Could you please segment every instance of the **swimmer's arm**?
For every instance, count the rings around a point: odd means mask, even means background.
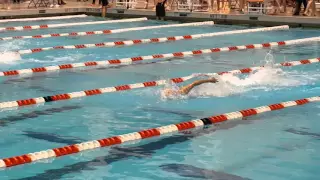
[[[214,83],[218,82],[218,80],[214,78],[210,78],[212,79],[199,80],[195,81],[192,83],[188,85],[181,87],[179,91],[180,91],[181,94],[187,94],[195,87],[205,83]]]

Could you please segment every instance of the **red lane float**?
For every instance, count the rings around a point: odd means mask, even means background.
[[[216,124],[230,120],[251,116],[263,113],[282,109],[294,106],[303,105],[312,102],[320,102],[320,96],[314,96],[316,97],[311,97],[297,100],[293,101],[289,101],[280,103],[237,111],[209,117],[198,119],[193,120],[176,124],[172,124],[155,128],[148,129],[137,132],[115,136],[107,138],[80,143],[52,149],[45,150],[7,158],[0,159],[0,168],[6,168],[25,164],[45,159],[52,159],[58,157],[74,154],[84,151],[98,148],[111,146],[120,144],[131,141],[150,138],[176,132],[192,129],[206,125]]]
[[[252,29],[238,30],[228,31],[222,32],[208,33],[198,34],[188,35],[178,36],[166,37],[156,38],[144,39],[130,40],[124,41],[108,42],[104,42],[92,44],[85,44],[71,45],[63,46],[47,47],[30,49],[24,50],[19,50],[15,52],[21,55],[26,54],[37,53],[45,51],[54,50],[76,49],[94,48],[101,47],[108,47],[125,46],[129,46],[141,44],[153,43],[157,43],[172,42],[182,40],[187,40],[203,38],[210,37],[227,35],[236,34],[247,33],[262,32],[280,30],[285,30],[289,29],[289,26],[285,25],[286,26],[280,26],[261,28]]]
[[[207,49],[189,51],[169,53],[165,54],[157,54],[151,55],[126,58],[110,60],[94,61],[85,62],[81,63],[67,64],[58,65],[45,67],[38,67],[29,69],[11,70],[3,72],[0,72],[0,76],[12,76],[26,74],[30,74],[42,72],[49,72],[58,71],[62,69],[68,69],[84,67],[91,66],[89,67],[100,66],[116,65],[127,64],[125,65],[131,64],[137,61],[146,61],[156,59],[172,58],[177,57],[182,58],[190,56],[222,52],[229,52],[241,50],[255,49],[268,48],[280,46],[284,46],[298,44],[308,43],[320,41],[320,37],[316,37],[312,38],[300,39],[277,42],[272,42],[260,44],[253,44],[238,46],[227,47]]]
[[[68,36],[73,37],[93,35],[106,34],[110,34],[126,32],[133,31],[145,30],[152,29],[166,28],[173,27],[180,27],[195,26],[214,25],[214,22],[212,21],[208,21],[204,22],[186,23],[180,24],[176,24],[162,25],[154,26],[138,27],[119,29],[113,29],[97,31],[81,32],[62,33],[60,34],[56,33],[50,34],[37,35],[29,36],[22,36],[6,37],[0,38],[0,42],[2,39],[3,41],[7,40],[20,39],[37,39],[42,38],[61,37],[66,37]]]
[[[74,15],[60,16],[46,17],[30,18],[13,19],[6,19],[0,20],[0,23],[15,22],[20,22],[31,21],[35,21],[52,20],[59,20],[63,19],[80,18],[84,18],[88,16],[84,14],[81,15]]]
[[[54,24],[38,25],[26,26],[8,27],[0,27],[0,31],[13,31],[30,30],[41,29],[56,28],[74,26],[93,25],[102,24],[106,24],[124,22],[131,22],[144,21],[149,20],[145,17],[143,18],[134,18],[130,19],[114,20],[102,21],[84,22],[72,23]]]
[[[25,106],[37,104],[41,104],[53,101],[58,101],[71,99],[95,95],[120,91],[124,91],[134,89],[156,86],[164,85],[168,82],[165,80],[159,80],[157,81],[153,81],[131,84],[123,85],[112,87],[108,87],[96,89],[82,91],[49,96],[33,98],[28,99],[5,102],[0,103],[0,109]],[[276,66],[295,66],[309,64],[306,62],[313,63],[320,63],[320,58],[316,58],[314,59],[304,60],[298,61],[286,62],[273,65]],[[252,67],[250,68],[246,68],[238,70],[234,70],[225,72],[215,73],[207,73],[207,75],[211,75],[213,76],[218,75],[229,74],[227,73],[236,74],[247,73],[264,68],[265,67]],[[181,83],[197,76],[197,74],[193,74],[188,76],[175,78],[169,80],[175,83]]]

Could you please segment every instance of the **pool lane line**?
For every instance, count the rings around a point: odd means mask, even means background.
[[[11,19],[6,19],[0,20],[0,23],[15,22],[20,22],[31,21],[35,21],[52,20],[59,20],[63,19],[80,18],[84,18],[88,16],[84,14],[80,14],[82,15],[75,15],[59,16],[45,17],[31,18],[27,18]]]
[[[114,163],[136,158],[139,159],[149,159],[155,156],[159,151],[174,145],[181,144],[185,142],[189,142],[194,139],[205,136],[212,135],[218,130],[228,130],[243,124],[248,124],[252,123],[250,119],[245,121],[239,121],[235,123],[230,123],[220,126],[212,126],[205,128],[201,128],[193,130],[181,132],[174,135],[161,138],[159,138],[154,141],[143,143],[139,143],[139,141],[134,141],[130,143],[131,147],[120,147],[118,146],[110,147],[109,151],[104,153],[99,156],[96,156],[89,159],[68,164],[58,168],[51,168],[38,174],[25,177],[14,180],[46,180],[47,177],[51,177],[51,178],[56,180],[61,179],[68,174],[76,173],[80,173],[87,170],[91,171],[91,172],[102,166],[104,167],[112,165]],[[231,180],[225,178],[223,180]],[[68,143],[71,144],[77,144],[75,143]],[[186,118],[189,119],[194,119],[192,118]],[[20,168],[24,168],[23,166]]]
[[[93,35],[108,34],[112,34],[125,32],[134,31],[144,30],[155,29],[165,28],[174,27],[182,27],[195,26],[214,25],[214,21],[206,21],[204,22],[187,23],[179,24],[160,25],[154,26],[134,27],[133,28],[113,29],[100,30],[96,31],[80,32],[63,33],[57,34],[59,33],[49,34],[38,35],[28,36],[20,36],[8,37],[4,37],[0,38],[0,41],[10,40],[19,39],[38,39],[43,38],[62,37],[76,37]]]
[[[79,68],[82,67],[95,67],[113,65],[121,65],[123,64],[128,65],[137,62],[152,60],[157,59],[178,58],[182,58],[191,56],[223,52],[231,52],[235,51],[255,49],[270,48],[280,46],[284,46],[309,43],[316,42],[320,41],[320,37],[311,37],[313,38],[298,39],[285,41],[264,43],[262,44],[252,44],[246,45],[225,47],[219,48],[205,49],[189,51],[169,53],[165,54],[157,54],[144,56],[140,56],[127,58],[109,60],[95,61],[91,61],[79,63],[67,64],[63,64],[52,66],[42,67],[38,67],[26,69],[15,70],[11,70],[0,72],[0,76],[14,76],[18,75],[38,73],[58,71],[62,70]]]
[[[39,97],[21,100],[9,101],[0,103],[0,109],[10,108],[15,107],[30,106],[28,105],[43,104],[49,102],[67,100],[89,96],[98,95],[106,93],[110,93],[115,92],[149,87],[153,87],[167,84],[167,80],[163,79],[163,80],[152,81],[130,84],[122,85],[111,87],[107,87],[94,89],[75,92],[61,94],[49,96]],[[236,74],[241,74],[250,73],[257,70],[265,68],[264,66],[257,66],[259,67],[244,68],[244,69],[228,71],[217,73],[207,73],[207,75],[213,75]],[[314,59],[286,62],[273,65],[276,66],[295,66],[308,64],[315,63],[320,63],[320,58],[315,58]],[[174,83],[181,83],[185,81],[189,80],[198,76],[198,74],[194,74],[187,76],[168,79]],[[201,73],[204,74],[206,73]]]
[[[166,37],[154,38],[144,39],[128,40],[124,41],[108,42],[104,42],[92,44],[79,44],[75,45],[57,46],[51,47],[35,48],[31,49],[14,51],[14,53],[16,53],[20,55],[27,54],[37,53],[45,51],[54,50],[78,49],[92,48],[103,47],[119,47],[136,45],[141,44],[154,43],[158,43],[173,42],[181,40],[187,40],[204,38],[209,37],[228,35],[237,34],[247,33],[262,32],[280,30],[288,30],[289,26],[287,25],[283,25],[285,26],[279,26],[262,28],[250,29],[240,30],[236,30],[220,32],[209,33],[197,34],[188,35],[176,36]]]
[[[121,144],[127,142],[161,136],[166,134],[171,135],[176,132],[197,128],[204,126],[209,125],[225,122],[226,121],[238,119],[264,113],[266,112],[279,110],[294,106],[303,105],[313,102],[317,102],[320,101],[320,96],[311,97],[297,100],[282,102],[280,103],[263,106],[222,114],[194,120],[153,128],[148,129],[126,134],[90,141],[85,142],[52,149],[45,150],[7,158],[0,160],[0,167],[4,168],[21,165],[38,161],[44,159],[52,159],[58,157],[79,153],[83,151],[89,150]]]
[[[35,25],[20,26],[14,27],[0,27],[0,31],[12,31],[31,30],[41,29],[56,28],[64,27],[75,26],[91,25],[104,24],[116,23],[125,22],[133,22],[144,21],[149,20],[145,17],[143,18],[134,18],[130,19],[112,20],[101,21],[85,22],[69,23],[57,24],[53,24]]]

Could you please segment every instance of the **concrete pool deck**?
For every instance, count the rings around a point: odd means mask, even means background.
[[[320,28],[320,17],[291,16],[264,15],[252,14],[224,14],[205,12],[193,12],[171,11],[167,11],[167,20],[190,21],[199,21],[212,20],[219,24],[238,24],[261,25],[265,26],[284,25],[284,24],[289,25],[293,27],[311,27]],[[87,4],[89,3],[71,1],[67,1],[68,5],[62,7],[54,8],[27,8],[27,4],[22,4],[17,6],[12,6],[10,10],[0,10],[0,19],[19,18],[28,17],[51,16],[55,16],[75,14],[83,14],[99,16],[101,12],[101,9],[97,7],[92,7]],[[151,19],[155,19],[155,11],[150,9],[129,9],[110,8],[108,11],[107,17],[119,18],[138,17],[147,17]]]

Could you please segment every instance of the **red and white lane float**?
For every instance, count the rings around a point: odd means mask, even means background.
[[[158,86],[167,84],[168,81],[163,79],[164,80],[151,81],[139,83],[129,84],[111,87],[100,88],[75,92],[61,94],[50,96],[32,98],[28,99],[3,102],[0,103],[0,109],[33,105],[38,104],[43,104],[48,102],[57,101],[67,100],[89,96],[97,95],[114,92],[120,91],[124,91],[134,89]],[[273,65],[276,66],[295,66],[308,64],[315,63],[320,63],[320,58],[313,58],[315,59],[310,59],[297,61],[285,62]],[[253,67],[251,68],[247,68],[225,72],[215,73],[211,73],[207,75],[216,75],[233,74],[250,73],[256,70],[261,69],[265,67]],[[174,83],[181,83],[197,76],[194,75],[190,75],[188,76],[169,79]]]
[[[124,22],[132,22],[145,21],[149,19],[145,18],[134,18],[130,19],[114,20],[102,21],[84,22],[71,23],[55,24],[34,25],[21,26],[13,27],[0,27],[0,31],[13,31],[30,30],[41,29],[56,28],[74,26],[92,25],[103,24],[117,23]]]
[[[60,20],[64,19],[79,18],[84,18],[88,16],[84,14],[80,14],[82,15],[75,15],[59,16],[45,17],[29,18],[13,19],[6,19],[0,20],[0,23],[17,22],[24,22],[35,21],[52,20]]]
[[[58,34],[59,33],[47,34],[40,35],[26,36],[3,37],[1,39],[0,37],[0,41],[19,39],[37,39],[44,38],[63,37],[76,37],[94,35],[107,34],[124,33],[122,32],[137,31],[143,30],[158,29],[162,28],[179,27],[197,26],[214,25],[214,21],[207,21],[205,22],[185,23],[181,24],[177,24],[161,25],[155,26],[135,27],[131,28],[115,29],[111,30],[111,29],[95,31],[81,32],[62,33]]]
[[[315,37],[311,38],[299,39],[285,41],[264,43],[262,44],[253,44],[237,46],[226,47],[218,48],[206,49],[189,51],[169,53],[165,54],[158,54],[143,56],[139,56],[135,57],[118,59],[97,61],[91,61],[80,63],[68,64],[64,64],[52,66],[42,67],[38,67],[27,69],[14,70],[10,70],[2,72],[0,72],[0,76],[13,76],[20,75],[37,73],[50,72],[69,69],[73,69],[83,67],[95,67],[113,65],[121,65],[125,64],[126,65],[131,64],[137,62],[159,59],[172,58],[176,57],[181,58],[196,55],[200,55],[213,53],[224,52],[230,52],[234,51],[255,49],[270,48],[280,46],[287,46],[291,45],[302,44],[320,41],[320,37]]]
[[[182,131],[198,128],[202,126],[216,124],[226,122],[226,121],[238,119],[239,120],[244,117],[255,116],[253,115],[261,114],[266,112],[279,110],[290,107],[295,106],[304,105],[313,102],[320,102],[320,96],[316,96],[297,100],[284,102],[248,109],[208,117],[189,121],[176,124],[172,124],[164,126],[148,129],[142,130],[138,132],[134,132],[106,138],[69,145],[62,147],[35,152],[3,159],[0,159],[0,168],[6,168],[21,165],[34,162],[45,159],[51,159],[55,158],[79,153],[84,151],[89,150],[116,145],[122,144],[126,142],[134,141],[142,139],[146,139],[154,137],[158,137],[164,135],[169,135],[177,132]]]
[[[219,36],[237,34],[247,33],[262,32],[280,30],[288,30],[290,26],[284,25],[286,26],[280,26],[261,28],[253,29],[237,30],[221,32],[210,33],[196,34],[190,35],[176,36],[166,37],[156,38],[144,39],[130,40],[124,41],[108,42],[104,42],[92,44],[85,44],[71,45],[61,46],[49,47],[37,48],[25,50],[19,50],[15,52],[21,55],[35,53],[52,50],[56,50],[77,49],[93,48],[102,47],[110,47],[129,46],[141,44],[154,43],[175,42],[175,41],[184,40],[198,39],[202,38]]]

